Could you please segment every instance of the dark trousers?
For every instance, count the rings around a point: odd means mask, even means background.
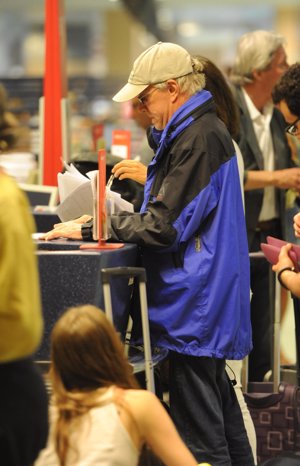
[[[31,466],[37,457],[39,452],[46,444],[48,432],[48,397],[42,377],[39,371],[32,360],[28,359],[24,359],[16,362],[0,364],[0,464],[4,466]]]
[[[232,385],[225,371],[225,360],[202,357],[193,357],[171,352],[170,357],[170,413],[182,438],[195,457],[198,462],[207,462],[215,466],[254,466],[253,456],[245,429],[241,411]]]
[[[271,368],[271,341],[272,331],[271,327],[273,310],[271,297],[274,289],[274,279],[270,270],[270,264],[264,259],[250,259],[251,271],[251,288],[252,292],[251,305],[251,319],[252,329],[253,349],[249,356],[249,381],[262,381],[265,375]],[[253,242],[251,246],[251,251],[255,252],[260,250],[260,244],[266,242],[266,236],[281,237],[280,229],[278,224],[278,227],[267,231],[257,231]]]

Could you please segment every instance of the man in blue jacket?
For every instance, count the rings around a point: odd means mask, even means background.
[[[216,466],[248,466],[254,463],[238,403],[232,386],[225,372],[225,359],[242,359],[251,351],[249,263],[247,238],[236,157],[231,138],[223,123],[217,118],[211,93],[204,90],[205,80],[201,63],[178,45],[160,42],[143,52],[136,60],[127,83],[113,98],[117,103],[139,97],[141,110],[147,112],[153,125],[152,138],[155,142],[156,154],[148,168],[143,204],[139,213],[124,212],[111,217],[111,239],[136,243],[141,247],[142,262],[147,272],[147,287],[152,344],[170,349],[170,404],[171,414],[182,437],[199,462],[204,460]],[[59,237],[88,238],[89,225],[77,223],[60,225],[45,236],[45,240]]]

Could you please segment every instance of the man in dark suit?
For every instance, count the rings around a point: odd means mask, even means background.
[[[242,36],[238,44],[236,58],[231,74],[231,79],[240,113],[240,132],[238,142],[244,159],[245,169],[245,209],[249,249],[250,253],[260,251],[260,243],[265,242],[268,235],[284,238],[285,189],[293,188],[300,192],[300,169],[294,167],[285,131],[286,124],[281,113],[273,107],[271,96],[273,88],[281,76],[288,69],[283,37],[271,32],[258,30],[250,32]],[[253,331],[253,350],[250,354],[249,363],[249,380],[261,382],[271,366],[271,308],[270,289],[272,290],[268,264],[263,260],[251,260],[251,287],[253,294],[251,302],[251,316]]]

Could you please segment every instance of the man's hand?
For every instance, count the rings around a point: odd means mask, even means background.
[[[269,186],[273,186],[279,189],[292,189],[299,193],[300,193],[300,168],[294,168],[270,171],[266,170],[247,170],[247,177],[244,186],[245,191],[256,189],[264,188]]]
[[[293,222],[294,232],[296,237],[300,237],[300,213],[297,214],[293,217],[294,223]]]
[[[82,240],[81,229],[81,225],[89,221],[92,217],[89,215],[84,215],[71,221],[60,223],[54,225],[54,229],[40,236],[39,239],[46,241],[56,239],[61,237],[63,238],[67,238],[75,240]]]
[[[300,193],[300,168],[287,168],[289,169],[276,170],[273,172],[275,177],[275,181],[274,185],[278,188],[283,189],[293,189],[299,193]]]
[[[82,215],[82,216],[70,221],[66,222],[58,223],[59,224],[54,224],[54,228],[56,228],[63,225],[73,224],[74,223],[83,224],[90,221],[93,218],[89,215]]]
[[[112,172],[116,178],[121,180],[129,178],[143,185],[145,184],[147,175],[147,167],[140,162],[133,160],[125,160],[120,162],[119,162],[112,168]]]

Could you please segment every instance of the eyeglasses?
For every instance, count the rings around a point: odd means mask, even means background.
[[[294,136],[296,136],[300,130],[297,125],[300,120],[299,116],[296,120],[285,128],[285,131],[290,134]]]
[[[147,100],[149,96],[150,95],[156,91],[157,90],[159,89],[156,88],[152,88],[149,92],[141,96],[137,96],[137,98],[140,104],[142,105],[146,105]]]

